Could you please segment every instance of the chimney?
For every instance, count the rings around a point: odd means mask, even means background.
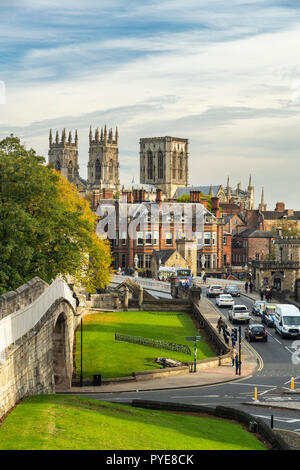
[[[201,198],[200,201],[201,204],[207,209],[208,204],[207,199],[203,198]]]
[[[156,190],[156,202],[158,203],[162,202],[162,190],[158,188]]]
[[[285,203],[283,202],[277,202],[276,205],[275,211],[278,212],[284,212],[285,210]]]
[[[215,197],[213,197],[211,198],[212,208],[212,213],[218,218],[220,218],[220,213],[219,198]]]

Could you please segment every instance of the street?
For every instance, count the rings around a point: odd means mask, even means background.
[[[254,416],[260,417],[269,423],[272,414],[274,418],[274,427],[300,432],[300,411],[285,409],[273,409],[267,407],[273,402],[288,402],[298,404],[300,409],[300,395],[282,395],[283,390],[290,391],[291,376],[295,378],[295,389],[300,388],[300,366],[293,365],[291,357],[294,351],[293,344],[294,339],[283,339],[275,333],[274,328],[266,327],[268,334],[268,343],[252,342],[250,346],[244,339],[245,325],[242,325],[242,356],[244,347],[252,347],[257,353],[259,360],[259,368],[251,377],[230,383],[208,386],[180,389],[161,390],[142,392],[130,392],[103,394],[88,394],[90,398],[121,403],[129,403],[136,398],[199,405],[215,406],[219,405],[236,407],[250,413]],[[243,295],[239,298],[235,298],[235,304],[244,304],[252,311],[253,300]],[[230,323],[228,319],[228,308],[223,308],[218,310],[226,318],[229,329],[238,326]],[[254,406],[254,391],[257,387],[258,401],[263,402],[266,406]],[[261,323],[261,318],[251,315],[251,324]],[[209,299],[215,305],[215,299]],[[202,295],[206,295],[205,288]]]

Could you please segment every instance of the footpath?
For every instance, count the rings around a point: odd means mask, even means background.
[[[111,393],[128,392],[172,389],[187,388],[205,386],[220,384],[243,379],[250,376],[259,368],[260,364],[259,358],[256,354],[255,350],[249,344],[243,340],[242,345],[242,366],[241,375],[236,375],[236,370],[231,364],[227,364],[216,367],[204,369],[199,369],[196,373],[191,372],[180,375],[143,380],[136,380],[132,377],[128,377],[107,383],[104,378],[101,386],[93,387],[95,386],[72,387],[69,393]],[[201,311],[205,313],[206,318],[217,331],[216,326],[220,313],[212,303],[202,296],[199,305]]]

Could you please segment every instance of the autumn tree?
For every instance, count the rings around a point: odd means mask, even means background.
[[[0,293],[16,288],[33,277],[38,276],[48,282],[57,277],[71,275],[84,284],[90,292],[106,286],[109,281],[111,258],[109,243],[104,240],[99,240],[95,233],[96,215],[90,208],[89,203],[80,196],[75,187],[51,168],[47,167],[43,157],[37,155],[33,149],[26,150],[18,138],[12,135],[0,142]]]

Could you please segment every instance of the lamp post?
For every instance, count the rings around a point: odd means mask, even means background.
[[[83,385],[83,320],[81,317],[81,363],[80,380],[80,387],[84,386]]]

